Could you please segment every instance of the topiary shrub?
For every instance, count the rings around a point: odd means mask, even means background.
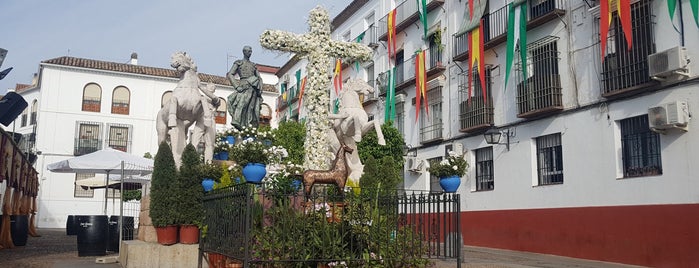
[[[178,190],[177,194],[178,198],[176,204],[178,208],[178,213],[177,223],[181,225],[188,225],[199,224],[203,220],[204,214],[204,210],[202,201],[203,195],[203,189],[201,185],[202,178],[200,173],[202,164],[199,155],[196,151],[196,149],[192,144],[188,144],[185,148],[182,155],[182,163],[178,177]]]
[[[154,227],[164,227],[169,225],[173,225],[177,223],[177,207],[173,205],[176,203],[177,199],[176,190],[177,192],[177,170],[170,146],[166,142],[162,142],[154,159],[154,164],[151,182],[150,197],[150,215]]]

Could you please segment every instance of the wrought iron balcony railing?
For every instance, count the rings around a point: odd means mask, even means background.
[[[396,8],[396,32],[401,32],[413,23],[419,20],[419,17],[417,5],[417,1],[410,0],[406,0],[399,4]],[[378,25],[379,40],[383,41],[387,41],[387,29],[388,15],[387,15],[380,19]],[[427,0],[427,7],[428,13],[438,7],[444,4],[444,0]]]
[[[556,111],[563,110],[562,99],[562,91],[560,75],[556,74],[541,75],[533,76],[518,84],[517,89],[517,93],[518,117],[523,118],[529,118]]]
[[[482,86],[481,87],[477,72],[472,73],[471,91],[473,96],[469,96],[469,78],[467,72],[462,72],[459,76],[459,112],[460,132],[474,132],[488,128],[493,125],[494,122],[492,97],[490,91],[490,71],[486,69],[486,101],[483,100]]]

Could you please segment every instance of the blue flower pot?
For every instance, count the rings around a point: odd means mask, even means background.
[[[213,179],[208,178],[204,178],[201,183],[205,191],[207,192],[212,191],[215,183]]]
[[[219,152],[218,155],[218,160],[228,160],[229,156],[229,152],[225,151],[223,152]]]
[[[297,191],[301,189],[302,183],[302,181],[300,180],[293,180],[292,183],[292,188]]]
[[[248,163],[242,170],[242,174],[244,175],[246,182],[252,183],[255,184],[260,184],[262,180],[266,174],[266,167],[264,164],[258,163]]]
[[[235,144],[235,137],[233,136],[227,136],[226,139],[229,144]]]
[[[444,192],[449,193],[455,193],[457,190],[460,184],[461,180],[459,176],[453,175],[455,176],[441,177],[439,181],[440,185],[444,191]]]

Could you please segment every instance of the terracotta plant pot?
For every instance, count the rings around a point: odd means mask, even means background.
[[[164,245],[171,245],[177,243],[178,231],[178,226],[176,225],[167,225],[169,226],[161,227],[155,227],[157,236],[158,243]]]
[[[208,263],[210,268],[221,268],[225,267],[225,263],[227,258],[224,255],[217,253],[210,252],[212,253],[208,253]]]
[[[181,225],[179,231],[179,243],[184,244],[197,244],[199,240],[199,230],[198,226],[194,225]]]

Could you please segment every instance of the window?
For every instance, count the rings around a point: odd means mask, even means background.
[[[563,162],[562,155],[561,134],[557,133],[536,138],[537,156],[538,185],[542,185],[563,184]]]
[[[372,87],[375,87],[375,81],[374,66],[372,63],[365,68],[366,76],[366,80],[368,84]]]
[[[32,103],[31,110],[30,121],[30,125],[35,125],[37,122],[38,100],[34,100]]]
[[[430,192],[442,192],[443,190],[440,184],[439,183],[440,178],[431,174],[430,175]],[[438,162],[442,161],[443,157],[436,157],[434,158],[426,159],[427,163],[434,162]]]
[[[398,85],[404,82],[405,77],[404,76],[404,51],[400,51],[396,53],[395,58],[395,81],[396,85]]]
[[[420,142],[424,143],[442,139],[442,87],[438,86],[429,90],[427,93],[427,103],[423,103],[428,107],[420,107]],[[429,113],[428,115],[425,108],[428,108]]]
[[[90,198],[94,197],[94,189],[87,189],[77,185],[78,184],[74,184],[74,197],[79,198]],[[95,177],[95,173],[76,173],[75,179],[75,183],[81,180],[88,179]]]
[[[442,65],[442,48],[443,50],[442,44],[438,43],[437,43],[436,39],[437,37],[438,39],[437,34],[441,35],[441,31],[438,32],[429,36],[429,47],[428,49],[429,53],[429,61],[427,64],[426,68],[431,69],[437,67],[441,67]]]
[[[129,90],[126,87],[121,86],[114,88],[112,99],[112,114],[122,114],[127,115],[129,114],[130,94]]]
[[[396,116],[394,124],[398,131],[401,136],[404,136],[404,106],[405,102],[403,101],[399,101],[401,102],[396,102],[395,110],[396,114]]]
[[[172,91],[168,91],[164,92],[161,98],[161,107],[162,107],[169,102],[172,97]]]
[[[516,74],[520,82],[517,87],[518,115],[530,114],[534,111],[541,111],[549,108],[562,109],[562,90],[558,66],[559,54],[557,47],[557,37],[553,37],[549,36],[539,40],[527,46],[527,66],[522,67],[520,61]],[[526,68],[527,74],[526,78],[522,77],[522,68]]]
[[[101,87],[94,83],[88,83],[84,88],[83,94],[82,111],[96,112],[100,112],[101,102]]]
[[[345,32],[342,36],[342,40],[346,42],[350,42],[350,31]]]
[[[623,172],[624,177],[634,177],[658,175],[662,174],[661,156],[659,138],[659,134],[651,131],[648,126],[648,116],[642,115],[626,119],[620,121],[621,140],[622,144]]]
[[[113,124],[109,124],[108,127],[108,147],[125,152],[129,152],[131,143],[130,137],[131,127],[130,125]]]
[[[483,100],[483,86],[480,79],[478,71],[474,70],[471,74],[471,80],[469,85],[468,69],[459,75],[459,122],[460,130],[466,132],[489,127],[493,124],[493,108],[491,92],[491,71],[487,66],[484,72],[485,78],[485,83],[486,101]],[[469,97],[469,86],[471,88]]]
[[[607,39],[607,45],[602,70],[603,95],[608,96],[620,93],[624,89],[635,87],[640,87],[654,83],[649,74],[647,56],[651,54],[655,53],[655,47],[653,33],[653,16],[651,11],[650,0],[642,0],[631,5],[631,19],[633,39],[633,43],[630,51],[627,45],[617,12],[615,11],[612,16],[612,22],[609,28]],[[610,5],[610,8],[615,8],[615,5]]]
[[[475,153],[476,155],[476,191],[481,191],[494,190],[494,185],[493,146],[479,149],[477,149]]]
[[[22,113],[21,118],[21,127],[27,126],[27,120],[28,112],[28,108],[25,108]]]
[[[100,137],[101,133],[101,123],[97,122],[88,122],[78,121],[76,124],[76,135],[74,146],[74,155],[77,156],[86,154],[94,152],[101,149],[102,146]]]
[[[225,126],[227,119],[227,101],[223,98],[219,98],[219,105],[216,109],[215,114],[215,120],[216,124],[224,124]]]
[[[267,104],[263,102],[260,106],[260,114],[259,123],[260,125],[269,126],[272,116],[272,111],[271,107]]]

